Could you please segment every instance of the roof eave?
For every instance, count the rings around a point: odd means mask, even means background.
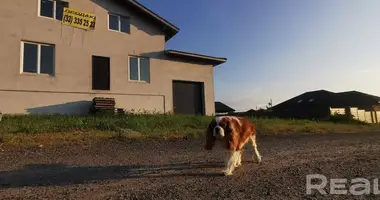
[[[149,9],[138,2],[134,0],[124,0],[127,4],[136,8],[138,8],[138,10],[149,16],[155,21],[163,25],[163,29],[162,30],[165,34],[165,40],[167,41],[169,40],[177,34],[180,30],[179,28],[163,18]]]
[[[211,65],[216,66],[224,63],[227,62],[227,58],[223,58],[210,56],[198,54],[187,52],[180,51],[174,50],[166,50],[164,51],[166,55],[179,57],[196,60],[199,61],[204,61],[202,62],[213,64]]]

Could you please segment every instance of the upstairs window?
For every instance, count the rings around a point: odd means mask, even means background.
[[[150,82],[150,62],[149,58],[137,57],[130,57],[129,60],[129,79],[133,81],[139,81],[146,82]]]
[[[111,30],[126,33],[130,33],[130,27],[129,18],[127,17],[122,16],[113,14],[109,14],[108,22],[108,26],[109,30]]]
[[[65,7],[69,7],[69,3],[65,1],[57,0],[40,0],[40,16],[42,16],[55,19],[61,21],[63,17],[63,12]]]
[[[27,42],[22,42],[22,72],[25,73],[46,74],[50,75],[54,75],[55,61],[55,45],[37,43]]]

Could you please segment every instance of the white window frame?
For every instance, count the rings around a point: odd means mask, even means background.
[[[37,0],[38,2],[38,16],[41,17],[49,19],[59,20],[56,17],[57,3],[56,5],[57,0],[50,0],[53,1],[53,17],[42,16],[41,13],[41,0]],[[70,2],[66,1],[64,2],[68,2],[68,3]]]
[[[132,82],[133,82],[150,83],[151,79],[151,73],[150,58],[138,56],[129,56],[128,59],[128,80]],[[140,73],[140,59],[143,58],[150,60],[149,61],[149,81],[143,80],[141,80]],[[131,58],[137,58],[138,62],[137,61],[138,67],[138,80],[132,80],[130,74],[131,76],[130,71],[131,66],[130,64]]]
[[[55,45],[51,44],[35,42],[27,41],[21,41],[20,64],[20,74],[33,74],[44,75],[55,76],[55,54],[56,50],[55,49]],[[32,72],[25,72],[23,71],[24,65],[24,46],[25,42],[27,44],[32,44],[37,45],[37,71],[36,73]],[[52,46],[54,47],[53,56],[53,67],[52,74],[48,74],[44,73],[42,74],[40,73],[41,65],[41,46]]]
[[[122,32],[121,29],[121,22],[120,18],[122,17],[128,19],[129,19],[129,17],[116,14],[112,13],[108,13],[107,18],[107,27],[109,31],[112,31],[126,34],[130,34],[130,29],[129,27],[129,32]],[[118,30],[116,30],[110,29],[110,18],[111,14],[112,16],[116,16],[118,19]],[[130,22],[129,25],[130,27]]]

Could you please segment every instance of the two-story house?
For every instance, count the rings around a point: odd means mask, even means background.
[[[178,28],[139,3],[134,0],[6,0],[0,2],[0,110],[4,113],[39,113],[86,114],[94,97],[110,97],[115,98],[117,107],[129,110],[146,110],[150,111],[209,115],[215,113],[214,98],[213,71],[215,66],[226,62],[226,58],[221,58],[174,50],[165,50],[165,43],[179,32]],[[71,8],[96,15],[95,25],[91,29],[87,30],[63,24],[62,20],[65,7]]]

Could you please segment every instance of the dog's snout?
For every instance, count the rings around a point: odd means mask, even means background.
[[[221,127],[215,127],[215,132],[218,134],[220,134],[221,130]]]
[[[224,130],[221,128],[223,127],[217,126],[214,128],[214,136],[219,137],[224,137]]]

